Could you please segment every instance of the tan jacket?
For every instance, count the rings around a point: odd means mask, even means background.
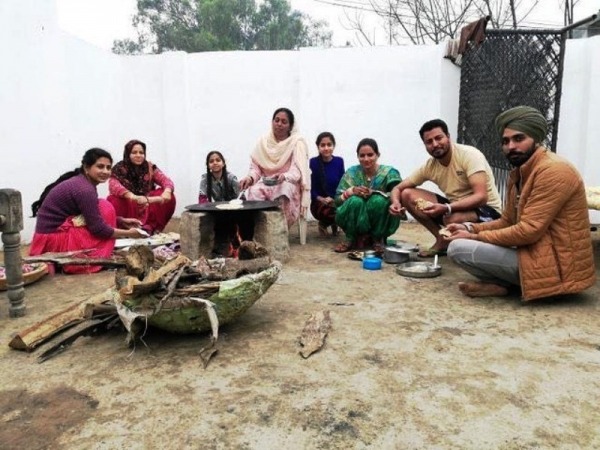
[[[520,281],[524,300],[529,300],[556,295],[579,292],[595,284],[595,268],[585,187],[580,175],[572,165],[552,152],[540,147],[524,165],[512,171],[509,178],[506,202],[501,218],[491,222],[474,224],[474,231],[478,233],[479,240],[501,246],[518,248]]]

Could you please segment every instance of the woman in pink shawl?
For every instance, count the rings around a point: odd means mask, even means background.
[[[251,163],[248,175],[240,180],[240,189],[247,189],[246,196],[247,200],[261,200],[278,201],[285,215],[288,227],[297,221],[300,216],[305,217],[310,203],[310,175],[308,165],[308,147],[304,139],[299,135],[294,127],[294,115],[288,108],[278,108],[273,114],[270,132],[260,139],[251,155]]]

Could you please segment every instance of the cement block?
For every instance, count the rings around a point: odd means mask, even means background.
[[[185,211],[181,216],[179,229],[181,252],[190,259],[195,260],[202,256],[209,258],[214,245],[214,219],[210,213]],[[254,215],[255,224],[254,239],[265,247],[273,259],[285,262],[289,260],[290,255],[287,224],[283,212],[279,209],[258,211]]]
[[[179,231],[180,239],[181,253],[193,260],[197,259],[201,256],[209,257],[213,248],[214,242],[214,221],[211,214],[203,212],[196,212],[184,211],[181,216]]]
[[[254,240],[262,244],[269,252],[273,259],[279,260],[281,262],[288,262],[290,255],[288,233],[288,229],[284,214],[280,209],[275,210],[266,210],[258,211],[255,216],[255,221]]]

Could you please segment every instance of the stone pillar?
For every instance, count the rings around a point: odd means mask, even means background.
[[[214,244],[214,219],[210,213],[184,211],[181,216],[179,228],[181,252],[186,256],[192,260],[196,260],[201,256],[210,257]]]
[[[21,196],[19,191],[11,189],[0,189],[0,232],[2,232],[2,240],[4,247],[4,257],[6,272],[6,278],[8,291],[7,294],[10,302],[9,313],[10,317],[20,317],[25,315],[26,309],[24,300],[25,294],[23,280],[22,265],[22,261],[20,249],[20,232],[23,228],[23,216]]]
[[[254,240],[264,246],[268,251],[272,258],[281,262],[287,262],[290,256],[287,222],[285,216],[281,210],[277,209],[275,210],[265,210],[257,211],[255,218]]]

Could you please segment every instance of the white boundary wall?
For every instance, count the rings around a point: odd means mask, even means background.
[[[116,163],[121,158],[124,142],[135,137],[148,143],[148,157],[175,181],[179,215],[185,206],[196,202],[197,188],[207,152],[216,148],[226,155],[229,170],[241,177],[246,173],[250,153],[258,138],[268,130],[273,109],[285,105],[294,111],[302,135],[309,141],[311,155],[316,155],[314,140],[318,133],[327,129],[335,134],[338,144],[335,152],[344,158],[347,166],[356,164],[355,147],[360,138],[373,137],[378,141],[382,155],[379,162],[396,166],[405,177],[428,157],[417,133],[422,122],[439,116],[448,122],[452,135],[457,123],[460,70],[443,58],[444,46],[354,48],[268,52],[227,52],[188,54],[179,52],[148,56],[116,56],[58,30],[54,0],[5,0],[0,3],[0,135],[1,166],[0,185],[22,191],[25,216],[30,216],[29,207],[45,186],[61,174],[78,166],[84,150],[97,145],[110,151]],[[591,144],[600,131],[592,125],[600,109],[600,38],[569,42],[558,149],[581,169],[588,185],[600,185],[600,175],[591,154]],[[26,217],[23,240],[30,241],[36,221]],[[106,195],[105,185],[99,188],[100,196]]]
[[[557,153],[563,156],[573,163],[579,170],[587,186],[600,186],[600,35],[587,39],[568,40],[567,45],[563,79]],[[600,224],[600,211],[590,211],[590,218],[593,224]]]

